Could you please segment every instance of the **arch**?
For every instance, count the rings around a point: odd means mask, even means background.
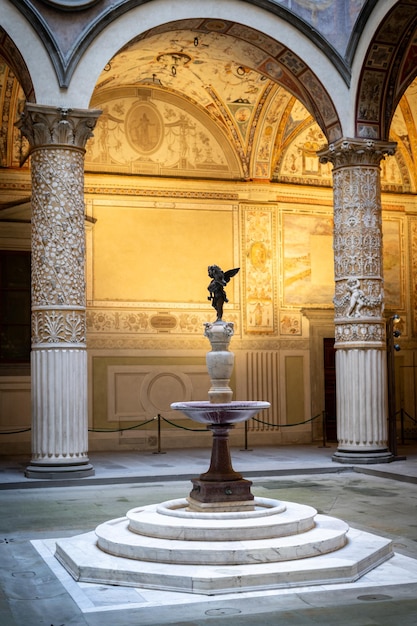
[[[60,9],[64,12],[63,19],[68,18],[67,28],[72,30],[73,44],[65,50],[61,49],[47,21],[39,11],[27,0],[12,0],[17,4],[29,21],[36,24],[36,29],[40,36],[53,61],[56,73],[61,87],[67,87],[75,68],[83,53],[87,48],[109,23],[133,9],[138,5],[143,4],[143,0],[127,0],[116,6],[112,5],[95,7],[97,0],[86,0],[75,3],[68,0],[46,0],[52,7]],[[294,12],[270,0],[264,0],[262,8],[271,13],[283,19],[312,41],[314,45],[323,50],[347,83],[349,83],[350,75],[348,64],[338,51],[324,38],[322,34]],[[92,19],[86,29],[76,12],[93,7],[90,13]],[[250,5],[259,6],[259,0],[246,0]],[[366,5],[373,4],[377,0],[367,0]],[[78,22],[84,27],[78,29]]]
[[[27,42],[22,38],[20,49],[32,76],[38,103],[55,102],[61,106],[77,108],[88,108],[98,78],[105,65],[130,41],[139,36],[145,36],[154,29],[170,27],[184,20],[192,20],[192,24],[203,20],[199,16],[203,15],[224,22],[229,29],[235,24],[230,21],[230,15],[239,15],[239,23],[234,28],[241,28],[243,37],[253,46],[258,46],[260,37],[273,44],[278,51],[269,57],[264,49],[265,64],[264,73],[274,73],[274,81],[278,83],[285,78],[284,86],[300,99],[317,120],[329,140],[336,140],[342,133],[340,120],[349,108],[348,75],[345,64],[333,48],[319,35],[294,15],[277,6],[275,2],[266,2],[259,6],[259,1],[243,2],[239,0],[225,0],[208,9],[205,0],[196,0],[192,3],[173,4],[168,0],[140,3],[131,1],[114,9],[111,14],[97,16],[83,33],[88,33],[91,38],[85,37],[86,47],[76,50],[77,46],[73,43],[73,50],[51,52],[52,58],[47,53],[45,38],[53,35],[43,28]],[[64,90],[56,73],[58,55],[66,65],[68,87]],[[46,61],[33,66],[33,46],[39,46],[40,38],[44,41],[42,55],[47,57]],[[96,4],[89,11],[98,11],[101,4]],[[56,44],[56,37],[54,42],[49,41],[50,51]],[[28,8],[26,4],[26,15],[29,20]],[[316,61],[311,69],[311,59]],[[24,18],[19,14],[20,22]]]
[[[415,3],[400,0],[385,15],[371,40],[365,55],[358,82],[355,111],[355,134],[359,137],[388,140],[390,125],[393,115],[402,95],[417,75],[417,45],[414,40],[417,33],[417,16]]]
[[[13,41],[2,27],[0,25],[0,56],[5,60],[23,89],[27,101],[31,102],[35,102],[35,96],[34,89],[28,68],[19,50]]]

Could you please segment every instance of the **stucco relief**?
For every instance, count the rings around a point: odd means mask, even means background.
[[[126,134],[127,139],[133,149],[141,153],[147,154],[151,154],[159,148],[163,139],[163,120],[157,108],[157,107],[145,102],[141,102],[131,107],[127,114],[125,122]]]
[[[102,94],[100,102],[103,112],[97,124],[94,139],[89,142],[86,154],[86,170],[104,169],[110,172],[152,174],[157,175],[177,175],[214,176],[224,178],[234,177],[240,175],[240,168],[234,155],[219,128],[209,116],[179,97],[153,89],[140,88],[140,90],[122,89],[118,93]]]

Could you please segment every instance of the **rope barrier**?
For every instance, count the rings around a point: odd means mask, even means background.
[[[141,423],[128,427],[111,429],[89,428],[87,432],[106,433],[113,433],[129,431],[141,428],[157,420],[157,437],[158,453],[161,454],[161,427],[161,420],[170,426],[192,432],[211,432],[207,429],[200,429],[190,428],[173,422],[159,414],[150,419]],[[288,428],[307,424],[314,421],[322,416],[323,422],[323,447],[327,447],[326,442],[326,419],[325,410],[307,420],[291,424],[274,424],[252,416],[251,420],[260,424],[274,428]],[[0,431],[0,435],[9,435],[30,432],[33,428],[26,428],[24,429],[16,430]],[[402,435],[402,440],[404,443],[404,429],[403,424],[405,415],[416,424],[416,420],[403,409],[401,409]],[[248,450],[248,421],[245,422],[245,450]]]
[[[106,433],[123,432],[140,428],[150,423],[161,419],[168,424],[173,427],[192,432],[210,432],[206,429],[196,429],[190,428],[177,424],[158,414],[158,415],[144,422],[128,427],[111,429],[89,428],[88,432]],[[251,419],[259,423],[269,426],[279,428],[296,426],[309,423],[321,416],[319,414],[306,421],[292,424],[273,424],[254,417]],[[18,434],[31,431],[31,427],[26,429],[10,431],[0,431],[0,435]]]
[[[0,435],[18,434],[31,431],[33,429],[29,428],[26,428],[26,429],[10,431],[0,431]]]
[[[291,427],[306,424],[313,421],[321,416],[322,415],[321,413],[305,421],[291,424],[274,424],[267,422],[264,421],[254,417],[250,419],[252,419],[257,422],[265,425],[274,427],[279,428]]]
[[[196,432],[210,432],[206,429],[194,429],[185,427],[174,423],[170,421],[162,416],[157,416],[162,418],[162,420],[174,427],[189,431]]]
[[[149,420],[142,423],[130,427],[114,429],[96,429],[90,428],[89,427],[88,432],[98,432],[102,433],[109,432],[122,432],[136,429],[148,424],[156,420],[158,416],[155,416]]]

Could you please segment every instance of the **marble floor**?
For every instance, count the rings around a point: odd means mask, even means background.
[[[252,492],[258,497],[272,498],[314,506],[320,513],[344,520],[353,528],[392,539],[395,556],[366,574],[354,583],[264,590],[211,596],[138,588],[75,582],[54,556],[55,540],[89,532],[102,522],[122,516],[133,507],[185,497],[191,489],[190,479],[207,470],[210,453],[208,449],[166,451],[163,455],[146,452],[94,453],[89,455],[96,471],[95,477],[62,481],[42,481],[25,478],[23,472],[29,459],[20,457],[0,457],[0,625],[5,626],[76,626],[199,625],[256,626],[264,624],[342,626],[415,626],[417,620],[417,446],[410,444],[399,449],[399,454],[407,458],[388,464],[361,466],[339,464],[332,461],[335,446],[262,447],[251,450],[232,449],[233,467],[253,482]]]

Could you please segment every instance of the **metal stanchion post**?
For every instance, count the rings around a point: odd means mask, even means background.
[[[248,421],[245,421],[244,425],[245,427],[245,445],[244,449],[241,449],[241,451],[252,451],[252,449],[248,449]]]
[[[157,416],[158,421],[157,426],[157,438],[158,446],[157,451],[154,451],[153,454],[165,454],[165,452],[162,452],[161,449],[161,416],[159,413]]]
[[[396,412],[396,396],[395,373],[395,365],[394,354],[401,349],[399,344],[395,343],[395,339],[401,336],[401,332],[395,326],[400,322],[400,318],[396,313],[387,320],[387,335],[386,339],[387,355],[388,399],[388,447],[393,456],[394,460],[403,460],[407,457],[398,456],[397,449],[397,435]]]
[[[404,421],[404,410],[405,409],[401,408],[400,417],[401,423],[400,421],[401,435],[401,444],[403,445],[405,444],[405,440]]]
[[[332,447],[327,445],[326,430],[327,426],[326,419],[326,412],[324,409],[322,412],[322,445],[318,448],[323,448]]]

